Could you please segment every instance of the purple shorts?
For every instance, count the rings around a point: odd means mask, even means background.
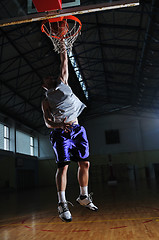
[[[62,167],[68,164],[71,160],[77,162],[82,160],[84,161],[88,161],[89,153],[89,145],[85,129],[83,126],[77,125],[73,125],[71,129],[70,127],[70,132],[66,133],[63,129],[58,128],[53,130],[50,134],[50,140],[54,150],[56,157],[56,162],[58,165],[58,167]]]

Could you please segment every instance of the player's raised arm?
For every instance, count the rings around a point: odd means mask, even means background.
[[[61,64],[60,69],[60,79],[63,83],[68,84],[68,62],[67,51],[65,50],[64,52],[60,53]],[[63,40],[62,44],[65,44]]]

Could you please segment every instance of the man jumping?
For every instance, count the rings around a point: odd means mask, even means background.
[[[89,155],[89,145],[85,129],[84,127],[79,125],[77,117],[78,117],[86,106],[78,99],[72,91],[68,84],[68,61],[67,54],[66,50],[62,53],[60,53],[61,67],[60,76],[56,79],[50,76],[44,79],[42,87],[46,90],[46,98],[42,102],[42,108],[44,120],[47,127],[54,130],[50,133],[50,140],[54,150],[56,157],[57,168],[56,177],[56,182],[58,198],[58,207],[59,217],[64,221],[68,222],[72,221],[72,217],[68,207],[68,204],[66,198],[65,193],[67,182],[67,172],[70,161],[76,161],[78,164],[78,180],[80,188],[80,194],[76,201],[81,204],[81,205],[94,211],[99,209],[93,204],[91,196],[88,192],[89,168],[90,164],[88,159]]]

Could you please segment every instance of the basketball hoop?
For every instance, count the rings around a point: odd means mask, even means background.
[[[76,17],[71,15],[69,16],[67,16],[49,19],[42,22],[41,31],[45,33],[51,40],[53,44],[54,47],[54,51],[60,53],[64,52],[66,50],[71,50],[73,46],[73,44],[77,38],[81,30],[82,25],[80,20]]]

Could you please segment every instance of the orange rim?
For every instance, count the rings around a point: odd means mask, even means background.
[[[60,17],[48,19],[43,21],[41,27],[41,31],[45,33],[48,37],[50,37],[50,33],[49,35],[45,29],[45,23],[50,22],[50,23],[55,22],[61,21],[67,19],[69,19],[75,21],[79,23],[79,27],[76,33],[75,33],[70,36],[76,36],[80,31],[82,26],[81,21],[76,17],[71,15],[69,16]],[[51,37],[59,39],[62,39],[59,37],[51,35]],[[64,37],[64,39],[66,39],[70,37],[69,35],[68,37]]]

